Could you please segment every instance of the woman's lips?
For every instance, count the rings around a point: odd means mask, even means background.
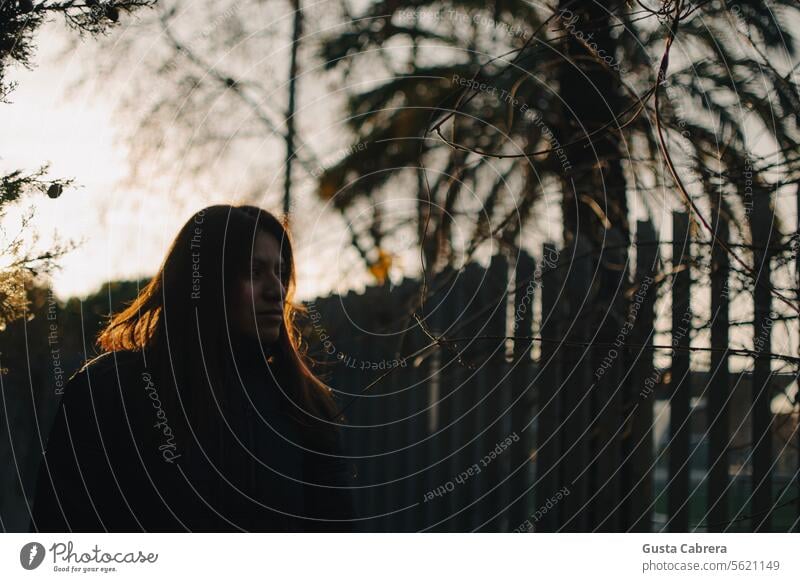
[[[280,311],[262,311],[257,313],[258,318],[259,317],[274,318],[282,318],[284,314]]]

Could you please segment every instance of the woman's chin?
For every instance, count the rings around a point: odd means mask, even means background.
[[[277,327],[259,328],[258,337],[259,341],[263,344],[267,345],[271,345],[275,343],[278,339],[280,335],[280,326]]]

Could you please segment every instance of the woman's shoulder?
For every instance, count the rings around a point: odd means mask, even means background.
[[[82,366],[75,374],[101,375],[124,370],[127,371],[133,367],[143,365],[144,361],[142,352],[126,350],[105,352],[86,361]]]
[[[126,351],[116,351],[114,352],[106,352],[88,360],[71,376],[65,387],[64,396],[67,402],[82,400],[90,396],[102,398],[112,398],[118,390],[109,389],[109,385],[121,385],[131,381],[137,371],[142,369],[142,356],[140,352]]]
[[[119,444],[119,438],[125,438],[130,428],[152,424],[150,418],[145,416],[144,390],[136,390],[144,384],[141,373],[144,368],[140,353],[120,351],[104,353],[86,362],[66,383],[54,430],[60,433],[60,440],[76,440],[84,442],[84,446],[101,452],[108,446],[113,448]]]
[[[111,378],[115,376],[126,379],[135,374],[145,369],[145,360],[141,352],[122,350],[103,353],[86,361],[70,378],[70,382],[77,383]]]

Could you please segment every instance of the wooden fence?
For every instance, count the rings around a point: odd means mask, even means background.
[[[538,262],[524,252],[511,258],[496,254],[487,268],[474,263],[428,280],[424,305],[418,305],[421,282],[410,279],[395,287],[377,286],[360,293],[326,297],[308,303],[307,337],[316,337],[310,351],[321,363],[317,370],[337,392],[348,422],[343,434],[357,474],[357,497],[361,529],[368,531],[698,531],[786,530],[798,512],[798,503],[785,503],[793,493],[772,478],[777,458],[792,454],[771,435],[775,419],[770,407],[775,385],[769,350],[770,321],[769,261],[762,261],[754,302],[757,357],[752,372],[728,372],[728,282],[730,266],[725,250],[712,251],[711,289],[694,286],[688,217],[677,212],[673,217],[672,261],[662,261],[654,228],[647,222],[639,222],[626,318],[613,324],[620,330],[612,342],[599,343],[588,321],[596,295],[589,253],[581,246],[559,249],[547,243]],[[691,297],[710,293],[711,372],[691,371],[689,350],[693,320]],[[671,368],[661,370],[654,365],[655,304],[658,291],[671,295]],[[745,416],[729,414],[737,387],[751,391]],[[668,434],[662,447],[654,446],[655,432],[665,416],[657,403],[669,402]],[[717,237],[727,237],[724,225],[718,225]],[[759,229],[759,208],[754,208],[755,229]],[[772,522],[778,512],[788,524]],[[733,450],[741,467],[734,472]]]

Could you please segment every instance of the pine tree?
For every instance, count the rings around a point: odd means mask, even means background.
[[[31,68],[37,32],[47,19],[57,15],[63,17],[67,26],[81,34],[97,35],[104,33],[119,22],[120,15],[154,4],[155,0],[88,0],[79,3],[71,0],[63,1],[1,0],[0,5],[0,106],[9,104],[15,84],[6,79],[12,66]],[[32,277],[52,271],[56,259],[66,251],[67,247],[56,247],[39,254],[31,254],[21,238],[32,217],[29,213],[22,220],[17,233],[12,236],[0,231],[0,243],[4,260],[0,275],[0,329],[4,329],[9,322],[25,314],[29,303],[26,292],[26,285]],[[27,196],[38,193],[53,198],[59,197],[65,188],[72,184],[74,180],[63,178],[48,178],[48,164],[33,170],[19,169],[0,175],[0,218],[4,217],[6,208]]]

